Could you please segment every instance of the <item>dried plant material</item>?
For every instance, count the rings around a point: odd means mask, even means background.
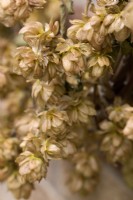
[[[4,25],[8,27],[12,26],[17,22],[21,21],[25,21],[29,16],[33,8],[38,8],[43,7],[46,2],[44,1],[46,0],[36,0],[6,0],[8,1],[2,0],[0,3],[0,20]]]
[[[26,180],[32,183],[32,182],[39,181],[44,177],[46,176],[47,168],[47,163],[44,162],[43,159],[40,158],[36,156],[32,153],[28,151],[23,152],[25,153],[21,153],[19,157],[18,157],[16,161],[19,165],[20,169],[19,170],[20,175],[24,177],[25,179]]]
[[[0,3],[0,24],[0,31],[6,38],[0,37],[0,151],[0,182],[4,181],[17,199],[29,198],[31,192],[34,188],[34,182],[39,181],[46,177],[50,161],[62,159],[69,161],[72,165],[72,173],[69,178],[68,184],[73,192],[78,192],[81,194],[87,194],[93,191],[98,182],[100,170],[100,164],[101,154],[105,155],[101,160],[105,159],[114,165],[119,166],[127,183],[132,186],[132,179],[133,121],[133,86],[132,82],[133,78],[132,61],[133,57],[132,40],[132,36],[133,30],[131,20],[133,14],[132,1],[106,0],[88,1],[82,19],[75,19],[70,23],[73,25],[67,27],[68,14],[73,14],[72,0],[63,1],[27,0],[10,0],[6,1],[2,0]],[[23,26],[22,24],[29,16],[33,9],[39,9],[45,7],[46,2],[46,8],[40,12],[40,17],[52,15],[50,20],[45,19],[41,22],[37,21],[27,21]],[[20,40],[16,35],[19,32],[23,39]],[[51,7],[51,14],[47,13]],[[18,25],[14,26],[18,21]],[[12,26],[12,28],[5,28]]]

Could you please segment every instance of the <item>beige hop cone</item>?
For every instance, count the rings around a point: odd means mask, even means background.
[[[5,26],[9,27],[14,25],[14,23],[18,20],[22,20],[20,19],[25,20],[29,15],[29,10],[28,1],[26,0],[21,0],[15,1],[17,0],[12,0],[4,1],[6,0],[1,0],[0,5],[0,20]]]
[[[78,123],[89,123],[90,119],[91,116],[95,116],[96,114],[96,113],[93,103],[91,101],[84,99],[77,99],[79,98],[72,100],[70,106],[68,106],[68,115],[69,117],[71,122]]]
[[[28,45],[30,45],[33,49],[34,47],[34,51],[37,51],[38,49],[39,42],[41,45],[41,42],[46,43],[46,44],[52,40],[56,35],[58,32],[59,25],[57,21],[54,23],[48,24],[46,23],[44,27],[42,26],[44,25],[39,22],[30,22],[25,25],[20,31],[21,34],[23,34],[24,39]]]
[[[42,8],[46,2],[45,0],[5,0],[1,0],[0,3],[0,20],[4,25],[8,27],[12,26],[17,22],[20,20],[20,21],[24,21],[29,17],[30,13],[31,12],[33,8]]]
[[[32,133],[28,133],[27,136],[24,137],[22,142],[21,142],[20,146],[23,150],[24,151],[29,151],[35,153],[37,152],[39,154],[40,149],[41,145],[41,138],[37,136]]]
[[[59,142],[58,142],[55,140],[51,138],[47,138],[49,139],[44,140],[43,144],[42,142],[41,152],[45,160],[47,161],[53,159],[51,160],[61,159],[63,156],[63,145]]]
[[[92,38],[93,40],[93,36],[95,33],[95,28],[96,30],[98,29],[100,24],[102,20],[100,16],[96,15],[95,15],[90,18],[85,18],[82,20],[75,20],[71,21],[72,25],[68,30],[68,38],[70,38],[74,40],[76,39],[83,42],[87,42],[85,41],[91,42]]]
[[[103,74],[106,70],[110,70],[111,72],[111,65],[109,57],[105,55],[96,54],[92,54],[92,56],[90,56],[90,57],[87,64],[88,66],[88,72],[90,73],[90,77],[93,77],[98,78],[103,75]]]
[[[82,174],[83,176],[87,178],[88,177],[92,177],[98,174],[99,172],[99,167],[98,162],[95,156],[91,155],[88,155],[90,154],[85,152],[81,152],[76,154],[75,153],[74,160],[75,164],[76,162],[75,166],[75,170],[76,169],[78,173]]]
[[[47,171],[47,167],[48,163],[44,162],[44,160],[43,159],[36,156],[32,153],[28,151],[24,151],[26,152],[21,153],[17,159],[16,160],[17,164],[18,162],[19,167],[19,171],[20,175],[24,177],[25,179],[26,180],[32,183],[32,182],[39,181],[46,176]]]
[[[70,189],[74,192],[79,192],[83,194],[86,194],[92,192],[92,191],[96,185],[98,181],[99,173],[99,166],[97,158],[91,153],[88,152],[84,150],[77,152],[76,151],[74,155],[73,154],[73,158],[71,160],[74,165],[74,169],[72,175],[71,173],[68,182]]]
[[[91,52],[91,48],[89,44],[82,44],[80,43],[74,44],[73,41],[69,39],[67,40],[60,39],[59,45],[58,43],[56,50],[62,55],[62,64],[64,69],[67,74],[77,74],[83,71],[84,71],[85,67],[85,60],[86,62],[84,55],[89,56]]]
[[[116,122],[114,123],[119,123],[121,121],[125,121],[132,115],[133,111],[133,107],[132,107],[127,104],[125,104],[123,105],[109,106],[107,109],[108,114],[109,112],[109,118],[110,120]]]
[[[40,121],[37,115],[35,114],[37,113],[32,112],[28,112],[28,114],[26,113],[15,120],[15,128],[19,136],[19,137],[23,138],[23,137],[27,136],[28,133],[36,133],[34,134],[38,135],[39,129],[39,125]]]
[[[54,85],[52,84],[47,83],[49,82],[45,83],[44,81],[37,80],[33,85],[32,91],[32,95],[36,100],[37,98],[40,99],[40,103],[42,98],[42,101],[47,102],[50,97],[52,94],[54,89]]]
[[[92,192],[97,184],[98,182],[97,177],[86,178],[80,174],[74,171],[72,172],[74,173],[71,173],[69,178],[68,181],[68,185],[71,191],[75,193],[79,193],[85,195],[83,194],[88,194]]]
[[[19,75],[21,75],[26,78],[31,79],[33,79],[34,76],[41,77],[42,75],[42,66],[40,62],[39,61],[39,60],[41,56],[41,54],[35,54],[37,53],[33,51],[30,47],[26,47],[22,46],[23,47],[18,47],[16,52],[15,54],[15,58],[16,62],[14,68],[14,72]]]
[[[2,138],[1,136],[0,141],[0,160],[6,160],[8,161],[13,159],[16,158],[16,157],[19,153],[19,140],[16,138],[4,138],[4,137]]]
[[[34,188],[33,184],[30,183],[24,180],[22,176],[20,176],[18,172],[12,172],[14,173],[10,176],[9,177],[7,181],[7,185],[9,190],[12,191],[12,192],[14,195],[16,199],[22,199],[20,198],[28,199],[31,193]]]
[[[101,149],[106,155],[108,160],[114,163],[122,163],[126,161],[130,156],[132,151],[133,145],[132,147],[132,142],[124,137],[122,133],[122,130],[117,127],[116,125],[111,122],[107,121],[105,121],[100,124],[103,134],[103,136],[101,144]]]
[[[69,121],[68,115],[67,115],[66,111],[59,110],[58,108],[53,108],[52,110],[52,108],[47,111],[45,111],[39,114],[40,116],[40,128],[42,132],[48,135],[53,137],[58,136],[60,137],[64,135],[67,130],[67,124]]]

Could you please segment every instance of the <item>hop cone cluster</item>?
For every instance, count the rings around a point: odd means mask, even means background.
[[[0,41],[0,137],[0,181],[6,181],[9,189],[12,191],[16,198],[29,198],[31,192],[34,188],[34,183],[41,180],[46,177],[50,161],[62,159],[68,160],[72,166],[72,172],[68,179],[68,185],[73,192],[79,192],[82,194],[87,194],[91,192],[98,182],[100,170],[100,163],[108,161],[116,166],[120,166],[123,176],[131,188],[133,184],[131,178],[132,176],[133,125],[132,80],[133,72],[129,66],[129,62],[132,58],[132,41],[133,27],[131,21],[131,17],[133,14],[133,5],[132,1],[106,0],[88,1],[85,11],[81,20],[77,19],[71,21],[71,26],[66,29],[68,14],[72,13],[72,0],[58,1],[57,8],[60,16],[58,16],[59,22],[53,18],[49,21],[42,23],[38,21],[29,21],[22,25],[34,8],[44,8],[45,0],[10,0],[6,1],[2,0],[0,3],[0,28],[5,35],[12,34],[13,39],[7,38],[1,36]],[[23,36],[23,40],[18,42],[17,31]],[[17,24],[14,28],[8,29],[3,26],[12,26]],[[47,6],[52,5],[51,2],[47,2]]]

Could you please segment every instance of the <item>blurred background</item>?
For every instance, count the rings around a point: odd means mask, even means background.
[[[48,174],[47,179],[42,181],[38,184],[37,182],[36,186],[35,191],[33,191],[31,196],[29,200],[132,200],[133,198],[133,191],[128,188],[125,184],[123,180],[118,171],[111,167],[107,165],[102,166],[102,171],[100,179],[100,181],[97,187],[93,192],[93,193],[88,196],[84,197],[79,195],[70,193],[70,192],[65,182],[66,182],[68,174],[68,163],[61,161],[54,161],[56,162],[51,162],[48,172]],[[0,200],[15,200],[11,193],[9,192],[4,184],[0,184]]]

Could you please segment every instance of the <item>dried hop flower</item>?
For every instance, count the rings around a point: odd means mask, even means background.
[[[65,111],[61,111],[57,109],[50,109],[47,111],[45,111],[41,113],[40,114],[41,119],[40,120],[40,127],[41,131],[47,135],[51,136],[53,137],[58,135],[59,136],[63,136],[67,129],[65,128],[67,128],[67,124],[69,121],[67,113]]]
[[[8,189],[12,191],[15,197],[15,198],[19,199],[21,198],[28,199],[33,189],[34,189],[33,184],[29,183],[30,182],[25,181],[23,177],[19,175],[19,173],[15,171],[11,176],[10,175],[7,181]]]
[[[46,176],[47,170],[47,164],[43,159],[36,156],[32,153],[28,151],[24,151],[26,152],[21,153],[17,159],[16,160],[17,164],[18,162],[19,167],[19,171],[20,175],[22,175],[25,179],[26,180],[30,182],[40,181],[42,178]]]

